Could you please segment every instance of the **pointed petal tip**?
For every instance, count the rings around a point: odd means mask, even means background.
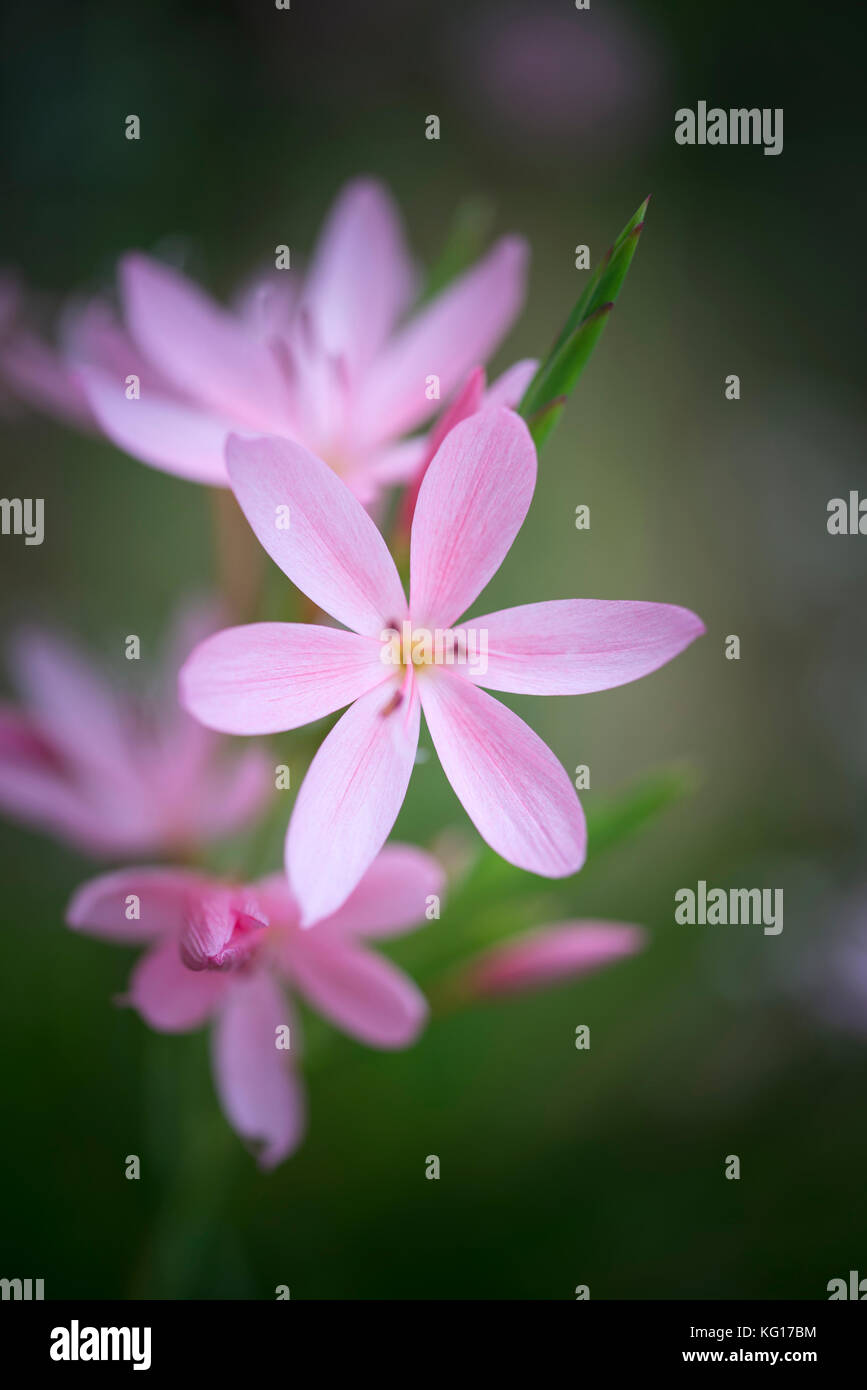
[[[489,253],[490,257],[512,264],[517,270],[524,271],[529,261],[530,249],[528,241],[518,234],[508,233],[501,237],[494,245]]]

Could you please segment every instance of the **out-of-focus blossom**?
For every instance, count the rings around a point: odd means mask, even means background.
[[[474,118],[488,114],[509,132],[510,141],[523,146],[542,162],[552,147],[559,155],[563,142],[568,140],[570,153],[588,160],[610,157],[612,151],[641,145],[655,127],[666,55],[652,30],[639,17],[609,3],[604,8],[585,13],[560,0],[535,0],[533,6],[500,4],[462,24],[461,62],[450,70],[463,78],[471,70],[474,102]]]
[[[789,963],[786,982],[789,991],[826,1025],[867,1039],[867,892],[862,884],[859,888],[844,895],[829,892],[814,908],[810,931],[794,963]]]
[[[7,280],[7,297],[14,292],[4,317],[0,290],[0,380],[9,392],[32,407],[81,429],[95,431],[101,429],[91,407],[80,375],[85,370],[126,382],[131,375],[138,379],[140,392],[180,405],[186,397],[145,358],[121,324],[112,305],[106,299],[74,299],[64,307],[57,326],[55,344],[39,335],[35,307],[14,281]]]
[[[582,976],[639,951],[645,944],[643,929],[635,925],[597,921],[570,921],[540,927],[515,937],[485,952],[469,964],[455,983],[462,997],[493,997],[528,992]]]
[[[47,832],[95,856],[181,853],[240,827],[262,807],[273,784],[268,759],[260,748],[223,758],[216,736],[189,717],[177,702],[177,669],[192,645],[215,627],[214,616],[189,612],[178,625],[156,689],[140,701],[110,685],[82,651],[55,634],[33,628],[20,631],[10,645],[10,667],[23,704],[0,704],[0,809],[6,816]]]
[[[498,854],[522,868],[553,878],[575,873],[584,862],[586,835],[583,814],[569,776],[549,748],[518,716],[479,687],[525,694],[568,695],[610,688],[650,673],[680,652],[705,630],[695,614],[670,604],[568,600],[532,604],[479,617],[457,629],[461,641],[443,640],[502,564],[525,518],[536,482],[536,453],[525,423],[511,411],[496,409],[479,412],[450,430],[424,477],[412,525],[410,605],[385,542],[367,512],[328,467],[296,443],[274,439],[228,441],[228,468],[240,506],[267,552],[301,590],[351,631],[315,625],[265,623],[229,629],[208,639],[193,653],[180,675],[186,707],[211,728],[245,735],[295,728],[351,704],[317,752],[297,798],[286,839],[287,868],[307,923],[333,910],[350,893],[386,840],[403,801],[416,754],[421,706],[444,771],[479,832]],[[424,645],[389,665],[388,633],[405,632],[404,622]],[[485,661],[454,662],[454,650],[485,647]],[[290,505],[291,529],[274,526],[279,507]]]
[[[296,270],[276,271],[256,283],[231,310],[219,306],[180,273],[139,253],[128,254],[120,264],[121,328],[100,303],[72,318],[61,361],[29,334],[18,337],[0,358],[0,369],[34,400],[42,392],[48,404],[61,388],[80,393],[103,430],[120,448],[149,464],[198,482],[228,486],[224,457],[226,434],[275,434],[295,439],[324,459],[366,503],[383,487],[410,478],[426,453],[424,438],[407,439],[458,386],[472,366],[488,357],[513,322],[523,299],[527,247],[518,237],[504,237],[473,267],[407,320],[416,281],[396,209],[386,191],[372,180],[358,180],[345,187],[327,221],[307,276],[296,289]],[[139,377],[138,395],[129,377]]]
[[[442,891],[442,873],[435,859],[414,847],[394,844],[384,849],[340,911],[308,930],[301,929],[297,903],[282,874],[248,886],[232,886],[189,872],[160,868],[123,869],[88,882],[74,895],[66,916],[70,926],[119,943],[147,943],[148,949],[133,971],[126,1000],[152,1028],[166,1033],[185,1032],[213,1021],[212,1062],[217,1093],[230,1124],[258,1153],[261,1167],[272,1168],[297,1147],[305,1129],[304,1096],[294,1062],[300,1051],[300,1034],[282,987],[284,983],[344,1032],[375,1048],[391,1049],[409,1046],[425,1023],[428,1005],[414,983],[391,963],[365,946],[365,939],[387,937],[412,928],[424,920],[427,900]]]

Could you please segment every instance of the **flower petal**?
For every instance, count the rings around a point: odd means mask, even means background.
[[[222,417],[227,414],[252,430],[276,430],[288,422],[286,389],[280,370],[271,350],[245,329],[242,322],[227,312],[178,272],[140,253],[126,255],[119,270],[126,323],[135,342],[160,371],[195,400],[201,401]]]
[[[640,950],[644,944],[643,929],[630,924],[590,921],[557,923],[537,928],[513,938],[483,954],[469,965],[463,977],[464,986],[474,995],[495,996],[513,994],[544,987],[562,980],[577,978]]]
[[[342,1030],[370,1046],[387,1049],[407,1046],[416,1038],[427,1017],[427,1002],[412,980],[391,963],[346,938],[333,938],[314,930],[296,939],[288,956],[290,976],[316,1009]]]
[[[412,296],[414,276],[397,210],[387,191],[373,179],[356,179],[342,190],[322,231],[304,291],[304,299],[314,318],[318,338],[327,353],[345,356],[350,368],[364,364],[382,347]]]
[[[411,588],[410,607],[415,625],[447,628],[468,608],[499,568],[520,529],[532,499],[536,476],[536,452],[526,424],[514,413],[499,409],[480,412],[458,424],[446,437],[425,474],[416,505],[411,538]]]
[[[439,398],[445,400],[475,364],[484,362],[508,330],[523,301],[527,248],[522,240],[508,236],[497,243],[482,261],[464,274],[410,321],[378,358],[366,382],[362,404],[364,427],[372,438],[403,434],[429,417],[435,404],[425,392],[429,376],[439,377]]]
[[[290,1060],[297,1033],[283,992],[264,971],[258,970],[233,978],[216,1021],[212,1039],[212,1069],[221,1106],[232,1127],[256,1152],[261,1168],[272,1169],[299,1146],[307,1122],[303,1086]],[[278,1048],[278,1029],[289,1027],[290,1050]]]
[[[424,922],[427,902],[431,896],[441,897],[444,887],[444,872],[438,861],[431,855],[411,845],[391,843],[384,847],[355,889],[335,914],[317,925],[315,935],[330,931],[370,937],[387,937],[406,931]]]
[[[28,329],[21,329],[13,333],[0,347],[0,375],[17,395],[34,407],[82,428],[92,429],[95,423],[84,392],[74,374],[58,352],[44,343]]]
[[[392,618],[402,619],[406,611],[406,601],[395,566],[384,541],[367,512],[331,468],[300,445],[289,440],[273,438],[242,439],[231,436],[226,451],[229,475],[239,503],[263,547],[289,578],[320,607],[356,632],[377,637]]]
[[[557,600],[520,606],[477,617],[466,625],[478,635],[487,633],[486,670],[467,665],[467,674],[474,682],[489,689],[543,695],[574,695],[612,688],[647,675],[675,657],[706,630],[700,619],[688,609],[664,603],[590,600]]]
[[[484,408],[504,407],[516,410],[530,382],[537,371],[539,363],[534,359],[521,359],[503,372],[488,388],[483,401]]]
[[[391,711],[397,686],[390,682],[362,696],[340,719],[317,752],[299,792],[291,817],[286,845],[286,863],[289,880],[302,910],[302,925],[307,926],[334,912],[357,886],[385,842],[404,799],[418,743],[419,705],[414,689]]]
[[[121,704],[108,684],[73,644],[51,632],[34,627],[19,630],[11,644],[11,664],[16,682],[36,723],[44,736],[76,768],[89,773],[97,771],[116,776],[130,764],[130,748]]]
[[[172,934],[166,937],[136,965],[132,975],[126,1002],[137,1010],[148,1025],[157,1031],[170,1033],[190,1031],[200,1026],[210,1017],[230,985],[231,972],[207,971],[192,971],[182,963],[178,938]]]
[[[274,790],[274,761],[263,748],[251,747],[243,754],[208,772],[202,777],[197,830],[203,838],[209,840],[219,838],[241,828],[261,810]]]
[[[79,366],[76,372],[98,425],[117,447],[141,461],[171,474],[196,482],[219,486],[228,486],[224,457],[225,439],[239,424],[218,413],[211,413],[193,404],[143,390],[139,399],[127,399],[124,376],[114,377],[99,368]]]
[[[83,790],[70,780],[68,768],[34,721],[11,706],[2,706],[0,710],[0,811],[10,818],[55,834],[83,849],[98,852],[106,848],[99,813]]]
[[[127,943],[145,941],[164,934],[171,934],[178,954],[176,938],[184,924],[188,904],[200,898],[208,888],[208,881],[200,875],[186,870],[138,866],[110,872],[92,879],[78,888],[67,907],[65,920],[69,926],[101,938]],[[139,919],[128,920],[128,899],[131,895],[138,899]]]
[[[392,670],[380,661],[381,643],[353,632],[311,624],[257,623],[224,630],[204,640],[191,654],[180,673],[181,698],[186,708],[206,726],[231,734],[267,734],[296,728],[342,708],[387,678]]]
[[[419,682],[425,717],[443,769],[479,833],[500,856],[523,869],[553,878],[574,874],[583,864],[586,851],[586,829],[582,810],[567,773],[548,747],[518,716],[465,679],[442,668]]]

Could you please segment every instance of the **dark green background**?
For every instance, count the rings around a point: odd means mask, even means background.
[[[596,1297],[824,1297],[827,1280],[867,1266],[863,1041],[812,1008],[815,982],[837,951],[844,903],[862,896],[867,739],[863,610],[867,539],[827,537],[826,501],[864,483],[860,345],[863,341],[863,58],[855,39],[858,9],[773,3],[569,4],[295,0],[287,14],[267,3],[40,6],[9,0],[2,23],[2,260],[57,294],[101,285],[124,248],[186,247],[188,267],[221,295],[280,241],[308,253],[328,204],[344,179],[364,171],[385,178],[401,203],[415,253],[435,261],[459,204],[481,194],[496,208],[494,230],[526,234],[533,254],[528,306],[497,361],[544,351],[586,279],[574,266],[574,245],[587,241],[595,261],[647,192],[654,194],[647,227],[617,310],[542,463],[532,514],[491,590],[490,607],[567,596],[667,600],[696,609],[709,635],[651,679],[582,699],[512,700],[568,766],[591,765],[588,810],[651,768],[679,759],[696,769],[697,790],[630,841],[595,858],[574,882],[521,909],[528,924],[572,913],[640,922],[652,930],[647,953],[587,982],[437,1020],[408,1054],[382,1056],[337,1038],[310,1070],[311,1131],[303,1150],[271,1176],[259,1174],[217,1112],[202,1037],[162,1040],[113,1004],[132,954],[70,936],[60,923],[67,896],[93,868],[33,833],[2,825],[2,1276],[44,1277],[47,1296],[266,1297],[287,1283],[294,1298],[570,1298],[580,1282]],[[26,415],[3,425],[2,495],[45,496],[47,534],[41,549],[1,540],[3,630],[26,613],[68,626],[115,662],[127,631],[156,639],[179,598],[214,578],[207,496],[52,422]],[[777,939],[748,928],[674,927],[673,892],[698,881],[785,888],[786,929]],[[775,159],[754,148],[677,148],[674,109],[698,102],[785,108],[785,151]],[[492,94],[495,43],[516,17],[551,15],[575,27],[552,51],[565,66],[564,111],[548,110],[553,78]],[[434,761],[417,768],[397,833],[426,842],[449,826],[472,832]],[[571,105],[595,80],[585,37],[616,21],[634,65],[612,97]],[[122,138],[127,113],[142,116],[141,142]],[[142,1155],[142,1181],[124,1180],[126,1154]],[[576,1024],[591,1024],[591,1052],[574,1050]],[[591,531],[573,529],[576,504],[591,505]],[[724,400],[723,379],[740,374],[742,400]],[[443,121],[439,144],[422,138],[430,112]],[[741,635],[740,663],[723,658],[727,634]],[[424,1180],[427,1154],[441,1156],[442,1180]],[[739,1183],[722,1176],[729,1153],[743,1162]],[[291,761],[293,735],[276,743]]]

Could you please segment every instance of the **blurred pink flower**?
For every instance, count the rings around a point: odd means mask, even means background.
[[[531,604],[476,618],[456,632],[485,634],[488,655],[484,667],[413,659],[385,667],[383,637],[404,623],[425,634],[448,632],[500,567],[526,516],[536,481],[536,452],[524,421],[507,410],[480,411],[450,430],[423,479],[412,528],[410,604],[384,541],[369,515],[330,469],[296,443],[277,439],[229,440],[226,459],[236,496],[258,538],[277,564],[316,604],[352,631],[316,625],[265,623],[227,629],[197,647],[180,674],[185,706],[211,728],[244,735],[296,728],[351,704],[318,750],[296,799],[286,842],[287,869],[307,923],[333,910],[351,891],[388,837],[405,795],[417,749],[421,705],[444,771],[480,834],[498,854],[520,867],[554,878],[579,870],[585,857],[585,820],[569,776],[549,748],[519,717],[478,687],[528,694],[566,695],[606,689],[643,676],[669,661],[705,630],[698,617],[683,608],[657,603],[568,600]],[[289,504],[291,528],[280,530],[274,520]]]
[[[0,704],[0,810],[7,816],[50,833],[91,854],[111,856],[182,852],[240,827],[262,807],[273,785],[269,761],[262,750],[254,749],[225,761],[218,756],[219,739],[186,714],[177,702],[176,673],[189,648],[215,627],[214,616],[187,613],[178,624],[159,686],[147,704],[109,686],[83,653],[56,635],[34,628],[22,630],[11,644],[11,667],[24,707]]]
[[[666,82],[667,57],[660,39],[645,19],[626,7],[610,3],[586,13],[577,11],[572,0],[534,0],[533,6],[500,2],[462,20],[458,64],[452,35],[447,36],[449,79],[461,87],[461,96],[472,92],[474,122],[486,121],[507,132],[511,150],[532,154],[536,166],[560,159],[567,143],[571,159],[603,161],[640,148],[657,131]]]
[[[148,943],[149,949],[133,971],[126,1000],[155,1031],[186,1032],[213,1020],[212,1065],[220,1103],[232,1127],[259,1152],[260,1166],[271,1169],[298,1146],[305,1127],[304,1097],[294,1062],[300,1050],[300,1035],[281,985],[284,981],[341,1030],[374,1048],[391,1049],[409,1046],[425,1024],[428,1005],[414,983],[391,963],[365,947],[364,939],[388,937],[424,921],[427,896],[442,892],[442,873],[435,859],[417,848],[395,844],[384,849],[342,908],[308,932],[300,928],[298,906],[283,875],[275,875],[249,886],[230,886],[190,872],[160,868],[123,869],[92,880],[76,892],[66,913],[69,926],[121,943]],[[138,903],[138,918],[128,919],[133,897]]]
[[[6,276],[0,286],[0,379],[8,392],[35,408],[84,430],[99,430],[77,371],[84,366],[108,373],[137,374],[144,390],[180,396],[146,361],[123,330],[111,305],[100,299],[71,301],[65,306],[58,325],[56,346],[41,337],[37,327],[37,308],[32,295],[26,295],[16,281]]]
[[[295,271],[274,272],[255,284],[232,311],[220,307],[178,272],[137,252],[121,261],[119,282],[124,328],[107,321],[104,305],[96,306],[97,325],[76,320],[65,355],[100,427],[119,447],[148,464],[202,483],[228,486],[223,453],[228,432],[292,437],[324,459],[366,503],[384,486],[410,478],[424,455],[425,440],[403,438],[430,418],[438,399],[446,400],[475,363],[487,359],[514,320],[523,299],[526,245],[514,236],[501,239],[479,263],[404,322],[413,297],[415,279],[397,212],[387,192],[373,180],[357,180],[344,188],[324,228],[308,275],[296,290]],[[37,348],[24,342],[1,363],[7,373],[50,378],[50,362],[28,362]],[[140,398],[127,397],[129,375],[141,377]],[[431,400],[427,380],[439,377],[439,395]]]
[[[645,945],[643,929],[634,925],[595,921],[574,921],[542,926],[515,937],[483,953],[468,965],[458,978],[457,985],[463,995],[471,997],[494,997],[540,989],[564,980],[580,977],[626,956],[637,953]]]

